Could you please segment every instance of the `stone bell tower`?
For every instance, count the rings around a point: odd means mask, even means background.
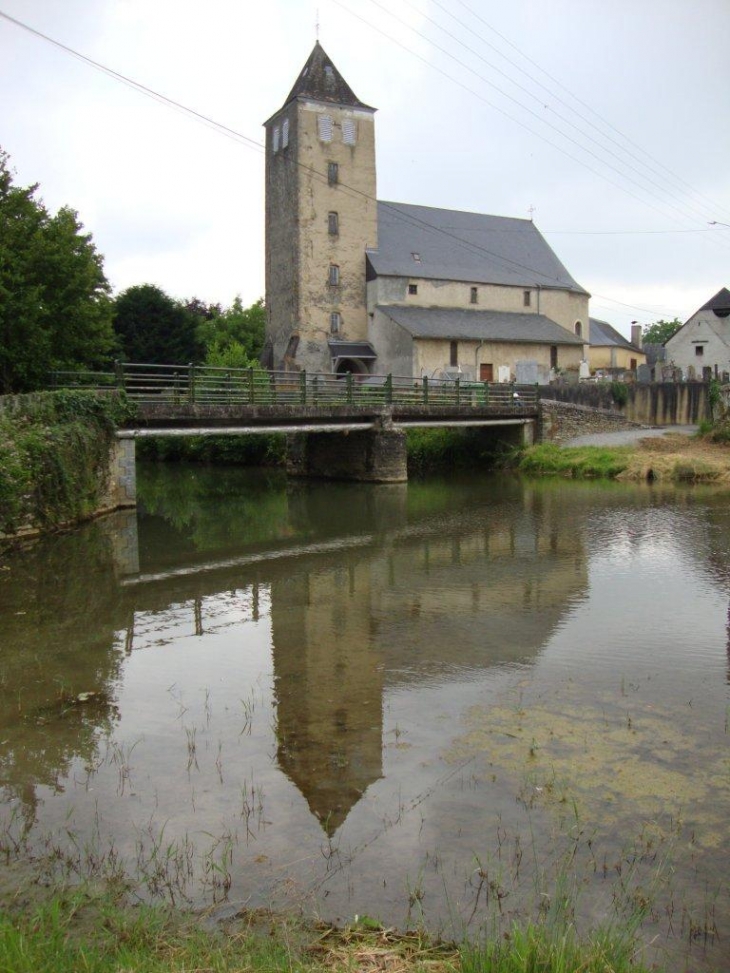
[[[376,182],[374,131],[374,109],[359,101],[318,41],[282,107],[266,123],[266,296],[267,318],[265,364],[270,367],[326,373],[341,370],[346,360],[348,370],[367,370],[371,357],[367,349],[368,321],[366,307],[366,248],[377,247]]]

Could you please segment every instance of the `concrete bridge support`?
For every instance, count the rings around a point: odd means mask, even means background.
[[[300,433],[287,436],[287,474],[294,476],[382,483],[407,482],[406,433],[402,430],[394,429],[391,423],[383,422],[372,429],[346,432]]]
[[[110,451],[110,472],[107,493],[102,504],[102,508],[115,509],[136,506],[136,484],[135,439],[131,436],[117,436]]]

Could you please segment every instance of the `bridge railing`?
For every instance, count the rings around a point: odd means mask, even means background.
[[[411,404],[416,405],[491,406],[501,410],[517,411],[535,406],[537,397],[535,386],[465,381],[457,377],[453,379],[416,378],[407,376],[357,374],[336,374],[264,370],[259,368],[229,369],[204,365],[164,365],[117,362],[113,372],[54,372],[51,385],[55,388],[124,389],[130,398],[140,403],[182,405],[279,405],[302,406]]]

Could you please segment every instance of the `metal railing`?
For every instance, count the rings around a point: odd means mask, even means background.
[[[537,395],[535,386],[468,381],[453,379],[416,378],[403,376],[359,374],[335,374],[224,368],[192,364],[184,366],[128,363],[117,362],[113,372],[58,371],[51,375],[52,388],[99,389],[123,388],[129,397],[140,404],[201,405],[210,406],[251,405],[326,406],[344,405],[367,406],[377,405],[460,406],[489,406],[499,410],[518,411],[536,407]]]

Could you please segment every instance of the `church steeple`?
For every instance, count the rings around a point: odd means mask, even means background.
[[[294,100],[303,99],[342,106],[370,110],[374,110],[358,99],[317,40],[313,49],[299,76],[284,103],[284,107]]]
[[[358,344],[359,349],[368,338],[365,250],[377,246],[377,228],[374,109],[360,101],[317,41],[282,107],[266,123],[266,267],[267,359],[274,367],[312,372],[331,372],[345,356],[341,347]]]

